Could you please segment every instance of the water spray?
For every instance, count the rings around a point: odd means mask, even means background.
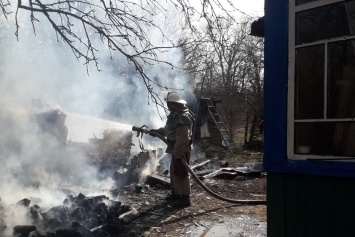
[[[209,194],[217,199],[231,203],[245,205],[264,205],[266,204],[266,200],[239,200],[227,198],[219,195],[214,192],[207,187],[198,177],[189,166],[184,159],[180,159],[180,160],[188,172],[199,185]],[[167,139],[158,133],[154,131],[149,130],[147,126],[145,124],[141,127],[132,126],[132,131],[136,131],[137,133],[137,137],[141,136],[142,138],[143,134],[148,134],[154,137],[158,137],[160,139],[166,144],[168,145],[168,143]]]

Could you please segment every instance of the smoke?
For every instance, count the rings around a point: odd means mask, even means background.
[[[100,72],[91,64],[87,69],[83,61],[77,60],[67,45],[57,41],[57,37],[46,21],[39,16],[40,23],[36,23],[36,34],[34,34],[28,13],[19,11],[19,42],[15,36],[16,25],[13,14],[7,21],[0,14],[0,92],[2,96],[0,103],[0,160],[1,164],[0,169],[2,176],[0,180],[1,199],[7,210],[3,218],[8,225],[27,224],[27,219],[22,211],[16,210],[16,217],[8,213],[14,213],[13,204],[24,198],[34,197],[39,198],[41,206],[51,206],[60,204],[66,195],[59,190],[66,187],[78,191],[100,191],[112,183],[107,181],[103,183],[97,179],[97,169],[89,163],[85,154],[67,152],[57,148],[57,143],[47,136],[39,135],[37,125],[33,119],[33,100],[40,101],[45,108],[59,108],[63,111],[70,114],[79,114],[96,117],[109,117],[119,123],[140,126],[144,124],[151,128],[157,128],[164,125],[166,117],[164,111],[158,108],[148,100],[148,93],[142,80],[135,70],[122,55],[113,55],[113,60],[103,44],[98,44],[100,63]],[[187,80],[183,72],[166,65],[158,64],[154,66],[146,66],[145,73],[165,87],[184,89],[183,96],[191,98],[191,92],[187,85]],[[179,32],[176,21],[179,17],[178,12],[173,11],[165,16],[157,16],[157,22],[161,25],[164,32],[168,37],[178,40]],[[160,60],[166,60],[176,65],[179,65],[180,55],[178,48],[158,55]],[[148,34],[154,45],[160,45],[165,43],[161,33],[156,29],[148,29]],[[101,131],[93,131],[88,127],[75,125],[79,133],[81,128],[88,136]],[[153,89],[162,99],[165,95],[166,91],[157,87]],[[75,139],[76,133],[72,131],[74,125],[69,127],[69,134],[68,139]]]
[[[0,183],[0,187],[3,191],[1,197],[4,202],[9,203],[19,200],[30,195],[38,195],[39,190],[43,188],[52,191],[62,186],[69,185],[82,185],[87,187],[92,184],[96,184],[95,179],[96,171],[94,167],[89,164],[85,155],[78,152],[70,153],[57,144],[59,143],[54,137],[47,134],[41,134],[32,114],[24,112],[20,114],[17,110],[6,109],[3,104],[0,119],[1,123],[0,128],[2,132],[0,139],[1,148],[0,157],[1,164],[0,169],[2,176]]]

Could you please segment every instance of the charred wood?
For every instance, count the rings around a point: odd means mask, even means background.
[[[55,231],[56,235],[56,237],[84,237],[84,235],[78,231],[77,230],[68,228],[69,229],[60,229]]]
[[[14,227],[13,230],[14,235],[17,235],[21,237],[28,237],[30,232],[34,231],[36,230],[36,226],[30,225],[18,225]]]
[[[50,237],[51,235],[50,233],[46,233],[45,231],[39,229],[35,229],[37,230],[30,232],[29,237]]]
[[[34,116],[39,128],[39,133],[43,135],[48,135],[53,138],[54,138],[53,141],[56,141],[58,146],[62,146],[66,148],[67,144],[67,141],[68,129],[65,124],[65,122],[67,115],[63,112],[58,109],[54,109],[35,114]]]
[[[31,202],[31,200],[26,198],[23,199],[19,201],[18,201],[16,205],[27,207],[29,207],[29,206]]]
[[[162,176],[155,174],[151,174],[147,176],[146,183],[147,183],[152,186],[159,184],[166,186],[167,188],[170,187],[170,178],[163,176]]]
[[[131,222],[139,217],[141,213],[137,210],[132,210],[130,211],[125,213],[119,216],[119,218],[123,223],[127,224]]]
[[[211,160],[207,160],[199,164],[192,166],[191,169],[194,170],[203,166],[211,162]]]
[[[71,228],[73,228],[73,229],[78,231],[84,235],[85,237],[89,237],[94,235],[93,234],[92,231],[85,226],[80,223],[80,222],[75,221],[71,224]]]
[[[35,206],[30,207],[30,212],[32,219],[36,222],[43,221],[43,218],[41,212],[40,214],[39,206],[35,205]]]
[[[122,205],[120,201],[118,201],[110,200],[109,203],[109,208],[110,212],[117,213],[115,212],[119,212],[119,209],[120,211]]]

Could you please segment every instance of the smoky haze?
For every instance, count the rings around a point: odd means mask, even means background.
[[[45,20],[37,16],[41,23],[36,23],[36,36],[34,32],[28,14],[20,11],[19,16],[19,41],[16,40],[14,15],[7,20],[0,16],[0,88],[1,95],[0,108],[0,145],[1,177],[0,181],[1,203],[7,207],[4,216],[8,225],[27,224],[28,218],[13,204],[24,198],[40,197],[40,206],[51,206],[61,204],[65,196],[59,189],[66,188],[80,190],[87,193],[98,192],[110,186],[111,182],[98,180],[96,168],[90,164],[83,153],[68,154],[57,148],[52,139],[38,134],[38,127],[33,119],[33,100],[41,101],[42,109],[59,109],[68,114],[67,121],[74,121],[72,115],[80,115],[92,118],[92,127],[84,125],[79,121],[68,124],[68,139],[76,139],[75,136],[89,139],[94,132],[99,137],[100,130],[116,125],[122,124],[122,129],[130,129],[132,125],[140,126],[144,124],[151,128],[163,127],[166,117],[164,111],[160,109],[161,118],[155,105],[148,100],[148,93],[142,79],[122,55],[113,55],[112,61],[104,45],[95,39],[99,52],[101,73],[91,64],[87,69],[83,61],[77,60],[67,45],[57,41],[56,36]],[[161,64],[145,67],[145,72],[165,87],[185,89],[183,93],[186,97],[192,98],[183,72]],[[178,26],[176,22],[179,13],[172,12],[165,17],[158,15],[157,19],[165,33],[178,40]],[[180,53],[177,49],[159,54],[160,59],[178,65]],[[161,35],[157,29],[148,29],[149,36],[157,45],[163,43]],[[106,119],[115,121],[107,123],[96,131],[92,128]],[[153,89],[163,98],[167,92],[158,88]]]

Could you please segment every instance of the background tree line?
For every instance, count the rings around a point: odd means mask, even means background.
[[[230,18],[221,18],[207,24],[199,34],[192,35],[186,35],[182,40],[183,57],[182,60],[185,68],[189,75],[191,85],[194,89],[195,94],[199,97],[212,98],[221,103],[217,103],[217,109],[225,124],[229,129],[230,133],[237,142],[250,147],[258,143],[262,140],[262,131],[260,131],[260,124],[263,120],[263,79],[264,57],[263,53],[264,43],[263,38],[252,36],[250,34],[250,29],[253,19],[249,18],[245,18],[239,23]]]

